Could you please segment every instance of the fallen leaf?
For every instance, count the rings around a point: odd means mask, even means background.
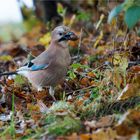
[[[80,82],[81,84],[85,86],[89,85],[90,82],[88,78],[85,77],[81,79]]]
[[[103,129],[101,129],[92,133],[93,134],[81,134],[80,136],[80,140],[91,140],[89,139],[94,140],[115,140],[113,139],[117,138],[117,136],[116,131],[111,129],[112,128],[109,128],[105,130]]]
[[[119,67],[119,71],[121,72],[125,72],[127,67],[128,67],[128,59],[126,55],[126,54],[115,53],[113,57],[113,61],[112,59],[114,66]]]
[[[34,105],[30,103],[27,104],[27,109],[31,110],[32,111],[39,111],[40,110],[38,105]]]
[[[136,134],[138,129],[140,129],[140,120],[139,122],[140,118],[140,111],[135,109],[133,109],[128,111],[121,117],[121,119],[119,121],[118,126],[117,124],[115,128],[116,130],[118,135],[123,136],[127,136]]]
[[[13,59],[12,56],[8,55],[2,55],[4,56],[0,56],[0,61],[11,61]]]
[[[139,96],[140,94],[140,88],[139,84],[135,84],[137,83],[133,84],[127,84],[126,86],[122,91],[117,99],[118,100],[125,100],[131,97]]]
[[[116,138],[117,136],[117,135],[116,131],[110,128],[109,128],[105,130],[103,129],[101,129],[96,132],[92,134],[91,138],[93,139],[91,140],[112,140]]]
[[[114,121],[114,117],[111,115],[107,116],[101,118],[97,121],[93,120],[94,121],[87,121],[86,120],[85,125],[93,129],[103,128],[104,127],[108,127],[112,125]]]
[[[43,45],[48,46],[51,40],[51,35],[49,31],[48,33],[44,35],[44,36],[40,38],[39,42]]]
[[[92,78],[95,78],[96,76],[97,75],[93,72],[88,72],[87,75],[88,76]]]
[[[130,69],[130,71],[135,72],[133,73],[137,73],[140,72],[140,66],[138,65],[136,66],[132,66]]]

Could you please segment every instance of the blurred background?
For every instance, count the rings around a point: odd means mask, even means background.
[[[44,24],[46,27],[46,23],[49,29],[51,29],[50,26],[53,27],[62,23],[66,25],[72,26],[76,23],[78,26],[82,24],[88,28],[93,30],[94,26],[100,18],[101,14],[107,15],[108,13],[107,9],[111,9],[118,3],[113,0],[111,1],[105,0],[74,0],[1,0],[0,3],[0,40],[5,41],[9,41],[12,39],[19,39],[23,33],[29,32],[30,31],[35,27],[40,24],[40,25]],[[80,22],[78,25],[76,21]]]
[[[16,0],[1,0],[0,5],[0,38],[6,41],[9,41],[11,38],[12,40],[11,35],[14,35],[16,37],[21,36],[26,30],[23,24],[24,19],[22,14],[21,10],[25,5],[27,8],[28,9],[33,9],[33,1],[31,0],[24,0],[20,1]]]

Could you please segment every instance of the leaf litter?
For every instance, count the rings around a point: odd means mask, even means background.
[[[81,41],[79,46],[79,41],[73,42],[69,42],[71,57],[72,55],[72,63],[67,74],[65,81],[56,87],[56,95],[57,102],[54,103],[49,95],[47,90],[40,92],[35,91],[27,80],[21,76],[17,76],[13,79],[5,77],[0,77],[0,135],[1,139],[64,139],[76,139],[87,140],[91,139],[96,140],[116,140],[140,139],[140,111],[139,107],[140,103],[139,90],[140,84],[139,75],[140,77],[139,55],[138,51],[140,38],[134,30],[127,33],[125,25],[120,26],[121,24],[121,18],[117,25],[115,21],[111,24],[107,24],[106,15],[107,14],[105,9],[100,9],[106,14],[96,16],[96,20],[91,18],[85,17],[85,13],[81,13],[79,17],[72,15],[71,19],[66,16],[64,18],[64,23],[69,23],[75,32],[80,35],[81,33]],[[24,35],[16,41],[12,41],[8,43],[1,41],[0,54],[0,72],[16,70],[19,66],[27,61],[26,57],[30,58],[38,55],[46,49],[50,41],[50,29],[41,23],[34,27]],[[89,8],[89,12],[93,12],[92,8]]]

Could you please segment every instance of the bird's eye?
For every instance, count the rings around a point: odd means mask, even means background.
[[[60,37],[62,34],[63,33],[59,33]]]

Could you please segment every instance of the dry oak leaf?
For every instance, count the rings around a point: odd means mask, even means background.
[[[135,84],[130,83],[132,84],[127,84],[126,86],[122,91],[117,99],[118,100],[123,100],[127,99],[131,97],[139,96],[140,94],[140,88],[139,84],[135,83]]]
[[[104,130],[106,129],[101,129],[97,131],[93,132],[95,133],[89,134],[81,134],[80,136],[80,140],[90,140],[88,139],[95,140],[113,140],[117,137],[116,132],[117,131],[110,129],[112,128],[107,128],[109,129]]]
[[[114,116],[110,115],[100,118],[98,121],[92,120],[94,121],[87,121],[86,120],[85,125],[93,129],[101,128],[104,127],[108,127],[112,125],[114,121]]]
[[[36,105],[29,103],[27,103],[27,109],[34,111],[40,111],[40,109],[37,103]]]
[[[133,65],[130,69],[130,71],[136,73],[140,72],[140,66],[138,65],[134,66]]]
[[[81,79],[80,82],[81,84],[85,86],[89,85],[90,82],[88,78],[85,77]]]
[[[115,128],[116,130],[118,135],[123,136],[127,136],[136,134],[137,132],[140,128],[140,111],[135,109],[131,110],[130,110],[125,113],[119,121],[118,126],[117,124]]]
[[[96,77],[96,74],[93,72],[89,72],[88,71],[87,76],[94,78]]]

